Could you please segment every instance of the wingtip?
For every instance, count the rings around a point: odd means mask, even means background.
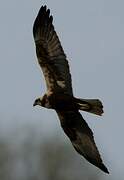
[[[41,7],[39,11],[39,14],[41,12],[45,12],[50,13],[50,9],[48,9],[46,5],[45,5],[41,6]]]
[[[36,30],[38,29],[39,25],[41,25],[41,23],[45,23],[45,21],[49,23],[50,24],[52,24],[53,18],[54,17],[50,16],[50,9],[48,9],[46,5],[45,5],[41,6],[41,7],[35,20],[33,26],[33,36],[35,37]]]
[[[42,5],[40,9],[41,10],[42,9],[46,10],[47,8],[47,6],[46,5]]]
[[[53,19],[51,17],[53,16],[50,16],[50,9],[48,9],[46,5],[42,6],[41,7],[36,18],[37,20],[40,16],[40,18],[44,16],[46,16],[48,18]],[[35,19],[35,21],[36,21],[36,20]]]
[[[109,174],[109,172],[107,168],[104,164],[101,164],[99,168],[106,173]]]

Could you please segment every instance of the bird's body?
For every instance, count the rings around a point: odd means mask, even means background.
[[[80,110],[86,111],[98,115],[102,115],[103,111],[103,107],[101,101],[97,99],[85,99],[75,98],[73,94],[71,76],[67,59],[58,37],[55,31],[52,23],[53,19],[50,15],[50,10],[45,7],[47,6],[42,6],[38,14],[34,23],[33,29],[33,33],[36,47],[36,52],[39,64],[41,67],[46,81],[47,91],[44,96],[39,98],[35,100],[34,105],[39,105],[45,107],[49,109],[54,109],[58,115],[62,127],[64,131],[71,141],[72,144],[77,152],[82,155],[91,163],[98,167],[105,172],[109,173],[107,169],[103,163],[98,150],[95,143],[92,131],[91,130],[81,115],[79,111]]]
[[[57,110],[62,110],[66,111],[71,110],[78,110],[78,106],[76,102],[74,97],[72,96],[61,94],[45,94],[43,97],[43,102],[45,97],[46,104],[45,102],[44,107]],[[46,105],[50,104],[49,105],[49,106]]]
[[[97,115],[101,115],[103,112],[103,107],[101,102],[97,99],[82,99],[76,98],[72,95],[61,93],[56,93],[48,92],[48,93],[43,96],[44,97],[39,98],[35,101],[34,106],[37,105],[39,105],[45,107],[49,109],[61,110],[66,111],[72,110],[72,111],[76,110],[81,110],[93,113]],[[94,105],[95,103],[95,107]]]

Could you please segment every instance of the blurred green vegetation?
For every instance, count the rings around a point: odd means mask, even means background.
[[[100,180],[101,171],[94,167],[77,154],[71,145],[67,138],[63,139],[63,136],[60,136],[55,133],[54,135],[50,135],[47,137],[43,137],[39,135],[37,137],[37,132],[34,132],[33,128],[26,127],[19,130],[15,132],[8,137],[0,138],[0,180],[77,180]]]

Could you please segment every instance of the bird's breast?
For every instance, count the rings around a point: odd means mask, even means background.
[[[58,110],[72,110],[77,109],[76,102],[75,104],[74,98],[70,97],[72,96],[67,96],[66,94],[66,96],[62,94],[58,94],[60,95],[54,95],[48,98],[49,100],[49,102],[52,108]]]

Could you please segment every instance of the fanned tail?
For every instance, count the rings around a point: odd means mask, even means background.
[[[76,99],[77,104],[79,109],[87,112],[95,114],[101,116],[102,115],[104,111],[103,112],[103,107],[102,102],[98,99]]]

